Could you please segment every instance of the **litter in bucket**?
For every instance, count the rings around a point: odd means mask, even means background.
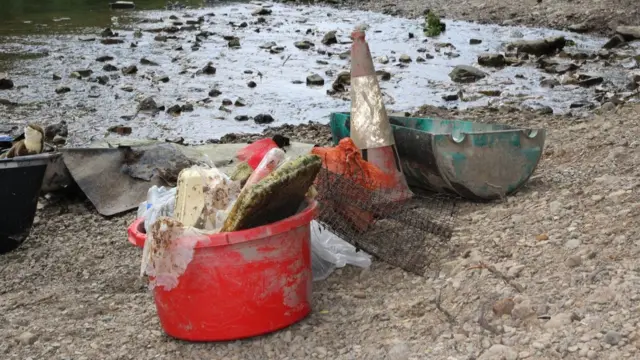
[[[286,219],[270,224],[242,231],[207,235],[199,239],[194,248],[193,257],[175,286],[168,290],[161,286],[155,286],[153,291],[158,314],[162,327],[167,334],[176,338],[193,341],[217,341],[232,340],[264,334],[289,326],[307,316],[311,310],[310,304],[312,279],[310,241],[310,224],[316,214],[317,202],[309,202],[302,211]],[[129,241],[139,246],[140,240],[145,238],[138,219],[138,225],[129,227]]]

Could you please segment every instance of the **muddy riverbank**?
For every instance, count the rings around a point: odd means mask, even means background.
[[[636,0],[619,0],[609,1],[587,0],[561,0],[557,1],[549,0],[506,1],[502,0],[458,0],[443,2],[435,0],[409,0],[405,1],[371,0],[347,0],[342,2],[338,1],[327,1],[327,3],[339,3],[345,6],[361,9],[370,10],[402,17],[414,18],[423,16],[425,10],[430,9],[447,18],[494,24],[534,26],[564,30],[577,26],[584,31],[610,35],[618,25],[640,25],[640,11]]]

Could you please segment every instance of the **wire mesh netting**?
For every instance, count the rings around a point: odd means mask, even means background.
[[[330,172],[322,167],[316,179],[317,199],[320,205],[318,221],[348,242],[385,262],[421,276],[434,265],[438,264],[438,260],[449,252],[449,241],[452,237],[458,199],[449,195],[430,193],[415,193],[410,191],[366,186],[371,180],[356,172],[347,176]]]

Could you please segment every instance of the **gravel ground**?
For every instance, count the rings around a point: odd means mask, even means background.
[[[356,8],[376,11],[406,17],[422,17],[425,10],[430,9],[447,18],[472,21],[510,25],[518,24],[522,25],[563,29],[571,25],[578,24],[585,22],[589,24],[589,31],[601,33],[608,33],[619,25],[638,25],[640,21],[640,9],[636,0],[614,0],[610,1],[592,0],[534,0],[516,1],[494,0],[458,0],[445,2],[436,0],[406,0],[402,1],[384,0],[348,0],[343,3]]]
[[[548,117],[527,113],[481,109],[468,113],[450,113],[425,107],[422,114],[487,119],[550,129],[544,159],[524,190],[502,202],[479,205],[462,205],[452,246],[459,249],[456,257],[444,260],[439,278],[420,278],[376,261],[370,270],[347,268],[314,285],[312,315],[301,323],[274,334],[249,340],[221,344],[192,344],[173,340],[164,335],[157,320],[152,296],[138,278],[140,251],[126,241],[125,227],[133,220],[134,213],[106,220],[96,214],[86,202],[65,200],[59,203],[42,201],[36,225],[29,240],[18,250],[1,258],[0,327],[3,338],[0,349],[5,358],[89,359],[214,358],[237,359],[298,359],[315,358],[342,359],[609,359],[636,358],[640,340],[635,328],[640,324],[637,305],[640,294],[640,280],[636,258],[640,250],[636,227],[640,206],[638,191],[638,107],[629,104],[611,113],[586,120],[566,117]],[[314,124],[309,131],[328,136]]]

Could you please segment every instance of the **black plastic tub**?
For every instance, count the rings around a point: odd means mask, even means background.
[[[52,158],[52,154],[41,154],[39,155],[27,156],[10,159],[0,160],[0,203],[2,207],[0,211],[0,255],[9,252],[20,246],[28,237],[33,223],[37,207],[37,202],[45,173]]]

